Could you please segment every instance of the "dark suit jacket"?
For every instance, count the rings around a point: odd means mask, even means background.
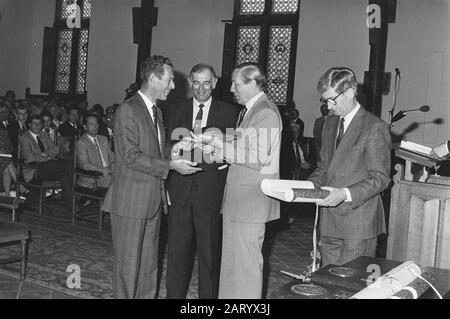
[[[165,188],[164,181],[168,175],[170,167],[170,163],[166,153],[161,150],[156,130],[153,121],[144,101],[140,95],[136,95],[124,102],[117,110],[115,120],[115,142],[116,167],[113,173],[113,182],[111,190],[112,204],[112,214],[130,218],[153,218],[160,208],[163,198],[165,199]],[[158,108],[158,126],[162,139],[162,145],[165,145],[164,129],[161,112]]]
[[[324,118],[323,116],[318,118],[315,121],[313,129],[314,145],[316,150],[317,160],[319,163],[320,161],[320,153],[322,138],[322,131],[324,123]]]
[[[330,116],[326,119],[323,130],[322,139],[321,161],[316,169],[309,179],[314,183],[316,187],[327,186],[338,188],[349,188],[353,201],[349,203],[343,203],[337,207],[331,208],[323,208],[321,216],[321,235],[329,237],[360,240],[374,238],[386,231],[385,219],[382,200],[380,194],[390,184],[391,152],[391,137],[386,123],[361,107],[353,119],[338,148],[335,147],[340,118],[336,116]]]
[[[29,123],[27,122],[26,122],[23,130],[21,131],[18,121],[12,121],[14,122],[10,122],[10,124],[7,129],[8,131],[12,146],[13,146],[13,154],[14,158],[17,158],[17,153],[19,140],[19,136],[24,134],[28,131],[29,127]]]
[[[58,131],[58,132],[60,136],[71,137],[76,137],[77,139],[83,135],[84,134],[84,130],[82,126],[80,125],[79,124],[77,129],[71,125],[69,121],[67,121],[65,122],[59,126]]]
[[[168,182],[168,192],[172,205],[176,207],[183,207],[187,202],[193,182],[196,181],[200,193],[211,209],[220,209],[222,203],[224,187],[228,171],[228,169],[220,170],[217,169],[225,164],[215,164],[200,163],[199,166],[204,170],[194,175],[183,176],[173,170],[170,175]],[[179,141],[179,136],[171,136],[175,129],[180,128],[184,128],[186,132],[192,130],[193,118],[193,99],[189,99],[181,103],[169,106],[165,114],[166,131],[168,135],[167,139],[173,144]],[[239,111],[237,107],[218,100],[213,99],[210,109],[207,122],[207,127],[212,127],[220,129],[225,132],[226,128],[235,128],[238,119]]]

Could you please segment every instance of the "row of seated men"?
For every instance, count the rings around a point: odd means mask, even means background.
[[[79,186],[91,189],[97,187],[108,187],[111,182],[111,173],[114,160],[114,156],[110,146],[113,142],[113,135],[108,133],[113,131],[113,121],[109,120],[108,129],[104,135],[98,135],[101,122],[95,112],[88,114],[85,118],[85,126],[78,126],[78,109],[71,109],[68,113],[68,120],[56,128],[50,113],[44,112],[40,115],[33,115],[28,119],[27,110],[20,107],[16,109],[17,121],[6,127],[5,123],[8,112],[7,106],[0,101],[1,124],[0,129],[0,144],[5,147],[0,148],[0,154],[10,154],[11,157],[0,157],[0,168],[12,175],[9,179],[9,184],[17,179],[17,172],[13,163],[12,155],[14,151],[10,141],[17,139],[21,157],[26,164],[33,164],[23,168],[22,172],[24,181],[29,182],[35,180],[40,181],[56,179],[60,181],[64,200],[69,210],[72,206],[71,200],[72,184],[73,158],[75,148],[78,162],[77,166],[85,170],[102,172],[103,176],[97,179],[93,179],[85,177],[80,177],[77,182]],[[8,178],[3,173],[3,184],[6,195],[11,194],[10,187],[7,182]],[[28,192],[22,188],[21,192]],[[9,173],[12,167],[13,174]]]

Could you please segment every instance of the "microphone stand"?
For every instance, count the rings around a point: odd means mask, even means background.
[[[401,77],[400,72],[396,67],[395,72],[396,70],[395,85],[394,89],[393,104],[392,109],[393,110],[389,111],[390,115],[390,121],[389,128],[392,128],[393,121],[395,109],[397,105],[398,97],[399,92],[401,83]]]

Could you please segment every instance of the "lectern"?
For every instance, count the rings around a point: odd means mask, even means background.
[[[429,174],[429,168],[438,166],[438,159],[399,148],[396,152],[396,156],[405,160],[405,164],[398,164],[394,167],[397,172],[394,178],[394,185],[391,192],[391,201],[388,244],[387,253],[387,259],[402,261],[413,261],[424,266],[446,269],[450,269],[450,178]]]

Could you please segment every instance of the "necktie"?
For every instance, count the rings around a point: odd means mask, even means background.
[[[153,105],[152,108],[153,117],[155,129],[158,136],[159,136],[158,123],[158,115],[157,110],[155,105]]]
[[[152,108],[154,123],[154,124],[158,139],[160,148],[160,152],[161,150],[161,144],[160,135],[158,127],[158,116],[157,109],[155,105],[153,105]]]
[[[194,131],[200,131],[202,127],[203,113],[204,104],[200,104],[199,107],[200,108],[199,113],[198,111],[194,124],[194,128],[193,126]]]
[[[94,138],[94,143],[98,152],[104,168],[108,167],[108,166],[105,159],[104,158],[100,148],[98,142],[97,138]]]
[[[245,106],[241,111],[239,118],[239,120],[237,126],[238,127],[240,127],[248,110]]]
[[[42,153],[44,153],[46,150],[39,136],[36,136],[36,139]]]
[[[343,118],[341,118],[340,123],[338,136],[336,142],[336,148],[338,147],[344,136],[344,123],[345,119]]]

